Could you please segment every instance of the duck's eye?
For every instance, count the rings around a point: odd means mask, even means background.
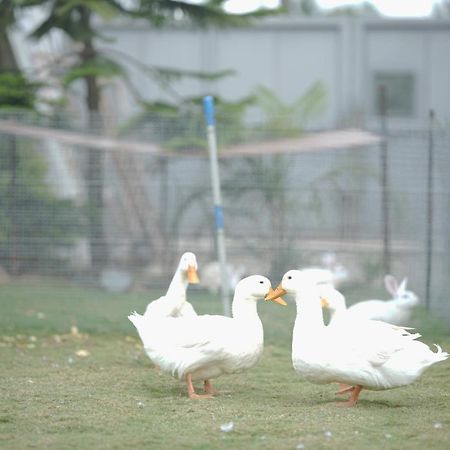
[[[292,276],[288,276],[288,279],[291,280],[292,278]]]
[[[263,282],[261,279],[260,284],[264,284],[264,280]]]

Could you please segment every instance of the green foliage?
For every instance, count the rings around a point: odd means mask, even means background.
[[[29,82],[22,74],[9,72],[0,72],[0,109],[34,109],[36,98],[36,92],[39,87],[41,87],[41,84]]]
[[[155,26],[163,26],[174,22],[175,16],[181,14],[193,24],[200,26],[231,26],[248,25],[250,19],[276,13],[277,10],[260,10],[246,15],[235,15],[226,13],[223,8],[224,0],[208,0],[198,4],[187,1],[159,0],[139,0],[135,2],[124,2],[117,0],[27,0],[16,2],[9,0],[3,0],[0,4],[0,9],[8,19],[8,24],[13,23],[16,9],[39,5],[46,6],[46,15],[30,35],[38,40],[55,29],[65,32],[73,42],[81,44],[75,51],[78,59],[62,76],[62,86],[67,87],[73,82],[80,79],[91,80],[97,78],[121,77],[138,97],[138,90],[132,86],[126,70],[119,60],[126,59],[145,73],[165,91],[180,101],[180,97],[172,87],[173,83],[185,77],[193,77],[200,80],[215,81],[233,72],[228,70],[210,73],[162,67],[150,67],[124,54],[112,58],[97,49],[96,38],[107,39],[98,33],[93,24],[92,19],[99,16],[102,20],[110,20],[120,16],[135,19],[145,19]],[[90,88],[98,91],[99,87],[96,83],[91,83]],[[96,110],[99,106],[91,104],[88,108]],[[96,99],[101,95],[95,95]]]
[[[302,14],[306,16],[310,16],[319,15],[321,11],[320,10],[315,1],[316,0],[301,0],[300,5],[300,9]]]
[[[82,232],[82,221],[80,212],[71,201],[57,198],[50,189],[46,181],[47,165],[45,159],[25,142],[9,136],[1,136],[0,141],[2,160],[0,167],[0,234],[0,259],[5,262],[1,265],[8,269],[16,268],[16,260],[20,272],[42,272],[49,267],[47,262],[57,260],[54,249],[70,245],[74,236],[79,236]],[[23,75],[14,73],[0,73],[0,101],[1,109],[8,111],[24,110],[33,112],[36,102],[36,92],[40,84],[29,82]]]
[[[65,0],[55,2],[55,14],[60,17],[64,17],[81,8],[88,8],[91,12],[96,14],[105,20],[110,20],[118,16],[122,9],[119,2],[108,0],[93,1],[91,0]]]
[[[215,72],[197,71],[192,71],[183,69],[179,69],[163,67],[152,67],[141,65],[145,72],[149,74],[161,83],[172,83],[187,78],[192,78],[204,81],[217,81],[222,79],[227,76],[235,74],[235,71],[230,69]]]
[[[15,0],[0,0],[0,27],[5,28],[15,22],[15,10],[17,6]]]
[[[101,36],[95,28],[92,22],[93,17],[99,17],[104,20],[109,20],[119,16],[137,19],[145,19],[155,26],[161,26],[166,25],[174,21],[175,14],[180,12],[194,24],[201,26],[213,25],[218,26],[235,26],[248,24],[250,18],[273,13],[265,10],[242,16],[227,14],[222,8],[223,0],[211,0],[198,4],[183,1],[161,0],[142,0],[135,2],[126,3],[114,0],[60,0],[48,1],[42,0],[41,3],[49,5],[48,12],[45,18],[30,35],[38,40],[54,29],[59,29],[66,33],[72,41],[81,44],[76,51],[79,60],[63,75],[62,84],[66,87],[76,80],[83,79],[121,77],[135,95],[139,97],[138,90],[132,86],[126,70],[120,61],[125,59],[146,74],[166,92],[181,100],[171,85],[175,82],[186,77],[193,77],[200,80],[215,81],[233,72],[229,70],[210,73],[149,66],[122,53],[109,58],[106,53],[121,53],[113,50],[105,51],[99,51],[96,45],[96,39],[100,38],[106,40],[106,36]]]
[[[262,8],[251,13],[239,15],[231,14],[226,13],[222,7],[226,0],[206,0],[201,3],[197,3],[186,1],[162,0],[139,0],[139,7],[134,14],[147,19],[153,26],[160,27],[173,22],[175,13],[181,14],[183,18],[189,19],[192,24],[203,28],[211,26],[220,27],[225,27],[248,26],[253,19],[273,15],[281,12],[281,9],[266,9]]]
[[[300,135],[304,130],[304,126],[319,115],[325,110],[327,97],[324,85],[320,82],[315,82],[297,99],[291,103],[284,103],[269,89],[263,86],[259,86],[255,92],[255,104],[263,113],[263,122],[260,127],[261,131],[263,132],[261,137],[289,137]]]
[[[272,273],[276,274],[286,261],[299,262],[302,256],[291,250],[287,244],[285,218],[290,207],[316,214],[320,213],[320,200],[316,184],[312,183],[299,194],[286,187],[291,183],[289,176],[291,161],[283,155],[266,155],[259,157],[243,158],[238,167],[232,167],[231,173],[223,180],[224,194],[237,203],[242,197],[259,196],[263,204],[268,205],[271,212],[263,222],[267,222],[267,234],[275,251],[271,259]],[[303,130],[306,123],[322,111],[325,103],[325,92],[321,83],[315,83],[292,105],[285,105],[269,90],[260,90],[255,94],[235,102],[227,102],[220,98],[215,98],[217,131],[219,149],[235,144],[248,141],[256,136],[260,138],[286,137]],[[170,150],[206,150],[206,139],[203,113],[201,109],[202,97],[197,97],[184,100],[175,105],[162,102],[141,102],[143,111],[133,117],[121,130],[121,134],[133,134],[151,140]],[[245,114],[250,106],[260,107],[266,113],[264,122],[255,129],[245,124]],[[196,204],[210,191],[203,187],[194,193]],[[237,209],[236,214],[249,214],[243,209]],[[249,178],[253,181],[249,184],[245,182]],[[253,222],[256,217],[248,217]],[[186,202],[187,205],[192,205],[192,201]],[[272,106],[277,105],[274,113]]]
[[[338,7],[331,10],[327,15],[334,16],[362,17],[381,17],[380,13],[374,5],[367,1],[360,4]]]
[[[235,202],[247,196],[259,196],[262,204],[268,205],[269,212],[267,222],[267,239],[272,241],[271,247],[275,249],[271,257],[271,276],[278,275],[281,267],[286,267],[286,261],[299,264],[302,256],[288,246],[286,217],[289,210],[307,211],[308,214],[320,212],[320,205],[317,187],[321,180],[313,182],[299,193],[289,188],[292,182],[290,176],[292,161],[287,155],[262,155],[253,157],[242,158],[238,167],[234,169],[228,178],[224,180],[225,192]],[[253,95],[251,104],[262,110],[264,116],[262,123],[248,133],[254,138],[255,134],[258,139],[267,139],[297,136],[301,134],[309,121],[317,116],[324,110],[326,101],[326,92],[322,83],[316,82],[300,97],[293,104],[285,104],[270,90],[260,86]],[[253,180],[250,184],[246,184],[245,180],[249,179]],[[255,217],[248,219],[255,221]]]
[[[38,154],[25,145],[17,142],[14,138],[3,137],[1,143],[4,163],[0,167],[0,209],[3,213],[0,217],[0,259],[5,262],[4,267],[10,270],[13,264],[12,259],[18,260],[20,273],[33,272],[42,273],[49,269],[49,265],[52,261],[58,269],[62,270],[63,266],[56,255],[55,249],[66,247],[72,244],[74,237],[82,235],[83,231],[83,221],[81,212],[71,200],[57,198],[53,193],[46,182],[47,165],[45,160]],[[14,157],[16,163],[11,163]]]
[[[39,39],[46,35],[55,28],[64,31],[74,42],[85,42],[101,36],[90,23],[90,17],[95,14],[105,20],[109,20],[121,14],[126,14],[129,12],[123,8],[120,3],[112,0],[52,0],[54,1],[44,0],[39,3],[49,6],[47,17],[35,28],[31,34],[32,37]]]
[[[96,57],[86,61],[82,61],[70,68],[65,74],[63,78],[63,85],[67,87],[69,85],[73,82],[79,79],[85,79],[86,77],[90,77],[113,78],[124,74],[123,66],[112,60],[101,56]]]
[[[237,101],[231,102],[217,96],[215,98],[217,135],[219,148],[243,142],[249,139],[263,139],[296,136],[302,133],[306,124],[323,112],[326,102],[326,92],[322,83],[316,82],[307,91],[292,104],[286,105],[269,89],[262,87],[257,88],[254,93]],[[140,101],[142,111],[130,119],[122,128],[122,133],[126,134],[139,132],[144,129],[151,130],[151,138],[171,149],[200,148],[205,148],[205,137],[203,113],[200,106],[203,96],[181,99],[176,105],[163,102],[150,102]],[[160,71],[153,78],[169,84],[182,76],[201,76],[205,79],[219,79],[230,74],[228,71],[206,74],[168,69],[164,70],[150,68],[146,69]],[[261,123],[253,127],[245,125],[245,115],[250,107],[254,107],[262,111],[263,119]]]
[[[75,42],[92,42],[94,38],[106,38],[97,32],[91,22],[92,17],[97,16],[104,20],[110,20],[120,16],[136,19],[145,19],[155,26],[159,27],[173,22],[175,13],[180,13],[194,24],[203,27],[210,26],[233,26],[248,25],[251,18],[274,14],[277,10],[262,10],[246,15],[235,15],[226,13],[222,8],[223,0],[208,0],[198,4],[187,1],[159,0],[140,0],[136,2],[125,3],[118,0],[41,0],[40,4],[46,4],[50,6],[47,16],[35,29],[30,35],[38,40],[55,28],[62,30]],[[181,71],[175,71],[171,74],[166,70],[165,76],[178,76]],[[197,73],[197,78],[202,78],[203,74]],[[28,6],[26,0],[23,6]]]
[[[280,267],[286,267],[292,264],[298,265],[301,260],[301,255],[289,246],[286,233],[287,227],[286,219],[289,209],[305,210],[300,207],[308,191],[294,192],[287,188],[291,182],[289,178],[292,159],[285,155],[260,155],[256,156],[241,158],[238,166],[232,169],[229,176],[224,179],[224,194],[231,199],[232,204],[244,199],[252,198],[260,204],[267,205],[267,209],[266,224],[264,232],[274,251],[270,256],[270,277],[280,277]],[[245,208],[236,208],[236,214],[246,213]],[[247,217],[250,222],[262,222],[255,217]],[[264,253],[253,256],[267,257]],[[259,252],[259,249],[252,249],[253,252]]]
[[[108,39],[99,34],[92,22],[95,16],[107,21],[119,17],[126,17],[134,19],[144,19],[154,26],[163,26],[174,22],[176,16],[180,13],[193,24],[203,27],[210,26],[233,26],[248,25],[251,19],[274,14],[279,10],[261,9],[249,14],[237,15],[226,13],[223,8],[224,0],[207,0],[199,4],[188,1],[158,0],[139,0],[131,2],[125,2],[118,0],[0,0],[0,25],[8,26],[14,23],[17,10],[40,5],[46,16],[29,35],[39,40],[55,29],[63,31],[74,42],[83,44],[75,50],[79,60],[63,74],[62,84],[66,87],[76,80],[97,77],[122,77],[129,83],[126,71],[118,60],[108,58],[96,49],[95,38]],[[228,70],[211,74],[195,71],[188,71],[166,68],[145,67],[140,63],[141,69],[168,92],[172,91],[170,84],[184,77],[194,77],[201,80],[216,80],[230,73]]]
[[[160,102],[141,102],[142,111],[130,119],[122,128],[121,134],[136,134],[151,133],[151,139],[172,150],[191,149],[206,149],[206,143],[204,119],[201,107],[202,97],[195,97],[185,99],[177,105]],[[243,119],[246,109],[253,101],[253,97],[247,97],[235,102],[229,102],[219,97],[215,98],[218,143],[221,147],[240,142],[245,132]]]

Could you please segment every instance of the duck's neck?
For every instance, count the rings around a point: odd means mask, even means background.
[[[330,323],[333,322],[338,321],[342,319],[346,316],[346,313],[347,309],[345,304],[339,304],[335,309],[331,311],[331,316]]]
[[[186,291],[188,284],[188,280],[183,272],[180,267],[178,267],[172,279],[166,294],[166,297],[176,300],[180,300],[181,301],[186,299]]]
[[[322,308],[319,295],[315,288],[311,287],[310,289],[304,289],[296,294],[297,315],[295,325],[296,329],[301,333],[310,334],[313,332],[322,330],[325,326],[323,318]]]
[[[263,325],[258,315],[257,308],[257,300],[244,296],[240,296],[235,293],[232,305],[232,313],[233,319],[232,319],[241,332],[245,334],[245,341],[258,346],[259,350],[262,350],[262,346],[264,339]]]
[[[260,321],[257,310],[257,302],[251,298],[244,296],[238,294],[240,293],[235,293],[232,304],[232,317],[239,320],[243,319],[247,321],[252,320]]]

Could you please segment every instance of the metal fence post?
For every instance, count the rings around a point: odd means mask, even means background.
[[[223,209],[222,204],[218,163],[216,135],[215,128],[214,105],[214,101],[212,96],[205,96],[203,100],[204,113],[207,127],[207,132],[210,166],[211,180],[213,193],[214,213],[216,232],[217,249],[220,268],[221,280],[221,294],[224,314],[230,317],[231,311],[229,297],[229,283],[226,262],[226,253],[224,227]]]
[[[385,274],[391,272],[391,261],[390,212],[389,198],[390,192],[388,168],[388,146],[387,139],[388,137],[386,120],[387,110],[387,105],[386,90],[385,86],[379,86],[378,94],[379,106],[379,112],[381,119],[381,130],[382,138],[380,146],[380,155],[382,194],[381,204],[382,214],[382,225],[383,229],[382,233],[383,237],[383,263]]]
[[[427,167],[427,224],[426,247],[426,278],[425,301],[426,309],[430,309],[431,299],[430,297],[431,293],[432,259],[433,255],[433,221],[434,207],[433,200],[434,178],[434,138],[433,131],[434,111],[430,109],[429,114],[428,150]]]

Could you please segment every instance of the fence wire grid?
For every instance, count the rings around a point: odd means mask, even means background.
[[[163,287],[169,281],[181,253],[190,249],[198,255],[199,272],[216,261],[212,203],[205,127],[197,123],[177,125],[171,122],[149,121],[120,141],[113,140],[104,117],[85,124],[65,116],[52,121],[31,119],[26,114],[0,117],[0,202],[2,213],[0,239],[0,269],[3,282],[37,276],[45,283],[58,280],[115,291]],[[270,130],[232,130],[233,120],[224,120],[228,127],[218,125],[221,181],[224,209],[226,244],[229,263],[236,277],[257,273],[266,274],[275,284],[287,269],[313,266],[344,267],[346,276],[345,282],[370,286],[382,283],[382,278],[388,271],[400,278],[407,276],[411,288],[424,300],[427,296],[432,310],[450,319],[446,285],[450,266],[449,232],[450,228],[450,132],[434,129],[430,140],[430,130],[411,130],[391,132],[377,143],[307,149],[285,153],[276,151],[281,135]],[[240,143],[255,147],[255,153],[227,155],[228,148]],[[258,152],[258,145],[270,150],[272,143],[274,151]],[[205,280],[202,286],[207,289],[213,281]],[[121,131],[113,127],[115,137]]]

